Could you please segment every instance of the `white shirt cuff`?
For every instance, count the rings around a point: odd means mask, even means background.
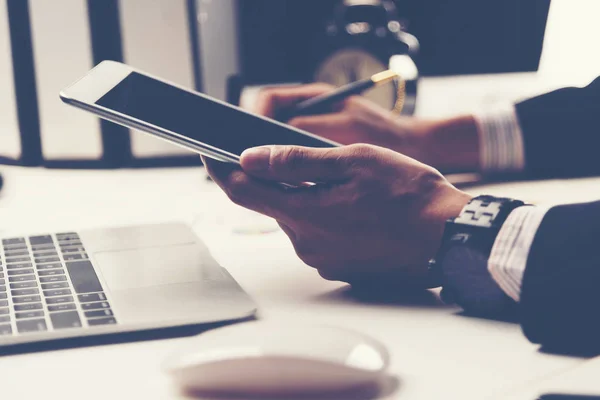
[[[490,112],[477,114],[474,115],[475,120],[478,130],[480,141],[480,162],[483,172],[494,173],[519,172],[525,170],[525,153],[523,136],[514,105],[510,105]]]
[[[524,206],[516,209],[510,214],[504,223],[494,243],[488,262],[488,269],[492,277],[504,292],[515,301],[519,303],[523,277],[526,267],[530,249],[539,226],[548,210],[547,208],[532,206]]]

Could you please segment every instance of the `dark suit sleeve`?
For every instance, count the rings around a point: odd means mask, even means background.
[[[523,279],[520,306],[521,322],[525,335],[532,341],[550,348],[569,351],[591,351],[598,354],[600,347],[600,202],[581,204],[557,206],[548,211],[537,232],[528,256],[527,265]]]
[[[585,88],[568,88],[562,89],[524,101],[516,106],[518,118],[523,132],[526,158],[526,172],[533,177],[550,177],[595,175],[600,174],[600,159],[599,155],[600,143],[600,77]]]

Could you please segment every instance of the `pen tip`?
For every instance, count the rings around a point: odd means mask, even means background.
[[[385,83],[394,79],[398,77],[397,73],[391,70],[387,70],[376,74],[371,77],[371,80],[376,84],[380,84]]]

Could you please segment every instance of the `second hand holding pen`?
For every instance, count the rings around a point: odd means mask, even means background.
[[[398,73],[388,70],[376,74],[369,78],[351,83],[344,86],[329,93],[323,94],[301,102],[292,108],[276,114],[275,119],[284,122],[288,121],[293,118],[298,116],[314,114],[321,114],[330,110],[331,106],[351,96],[360,94],[369,89],[379,85],[384,84],[398,77]]]

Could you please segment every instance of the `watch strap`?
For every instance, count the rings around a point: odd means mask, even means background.
[[[505,310],[508,305],[513,303],[509,297],[503,292],[490,275],[487,265],[491,249],[502,226],[512,211],[518,207],[525,205],[522,201],[506,198],[500,198],[492,196],[479,196],[472,199],[463,209],[458,217],[447,221],[440,249],[435,259],[430,264],[430,269],[436,282],[443,287],[442,298],[445,302],[458,304],[470,313],[479,314],[497,314],[499,310]]]
[[[499,229],[512,211],[516,208],[525,205],[523,201],[507,198],[500,198],[486,195],[473,198],[463,209],[458,217],[450,220],[452,223],[465,225]]]

